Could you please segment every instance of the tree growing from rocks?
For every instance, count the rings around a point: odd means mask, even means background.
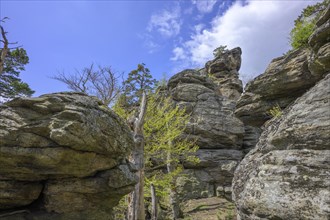
[[[110,67],[105,67],[99,66],[95,68],[93,63],[90,66],[83,69],[81,71],[77,70],[73,73],[67,74],[63,72],[60,72],[52,78],[64,83],[68,86],[68,88],[74,91],[96,96],[101,100],[104,105],[108,106],[112,104],[115,100],[119,93],[121,89],[119,81],[122,75],[117,73]]]
[[[290,35],[290,42],[293,49],[296,49],[309,46],[308,45],[308,39],[311,35],[315,29],[317,20],[322,14],[328,6],[330,2],[329,0],[323,0],[325,1],[321,2],[306,7],[299,16],[294,22],[295,24],[293,29],[291,30]]]
[[[144,192],[143,198],[147,201],[152,200],[152,215],[156,220],[157,212],[157,207],[160,203],[165,203],[171,207],[173,220],[182,217],[180,206],[180,198],[176,191],[176,180],[183,170],[182,163],[183,160],[195,163],[199,160],[193,155],[198,148],[193,141],[189,141],[182,136],[190,117],[185,110],[174,105],[170,98],[166,98],[163,94],[158,93],[148,94],[148,105],[146,109],[145,122],[143,127],[145,144],[144,147],[144,156],[143,158],[145,166]],[[122,117],[127,118],[127,112],[116,106],[115,111],[119,113]],[[132,211],[128,211],[129,215]],[[133,219],[129,217],[128,219]]]
[[[0,27],[1,35],[2,39],[0,41],[3,45],[0,49],[0,98],[5,100],[10,99],[21,96],[31,96],[34,92],[27,83],[22,82],[20,78],[20,72],[25,70],[25,65],[29,63],[29,57],[28,57],[25,49],[20,46],[14,47],[9,46],[13,44],[17,44],[17,42],[13,43],[9,42],[7,37],[7,33],[1,23],[4,23],[8,18],[6,17],[0,20]]]
[[[197,151],[198,147],[193,141],[186,139],[183,135],[186,126],[190,119],[190,115],[186,113],[185,109],[179,107],[174,105],[170,97],[166,97],[162,94],[157,93],[149,96],[146,116],[145,129],[145,136],[146,140],[145,151],[146,170],[147,171],[146,185],[146,189],[151,189],[153,185],[160,198],[168,198],[172,212],[172,219],[176,219],[183,217],[181,209],[180,210],[181,201],[176,189],[176,182],[177,178],[181,173],[183,169],[182,165],[182,161],[193,163],[196,163],[200,160],[193,154]],[[166,167],[166,172],[158,169],[162,167]]]

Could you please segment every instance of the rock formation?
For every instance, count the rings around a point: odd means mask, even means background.
[[[282,110],[303,94],[317,82],[324,77],[325,74],[330,71],[330,18],[329,6],[323,16],[318,20],[316,29],[309,40],[310,47],[292,51],[285,55],[274,59],[272,61],[264,73],[257,77],[246,85],[245,91],[238,101],[235,115],[243,121],[245,126],[245,134],[243,143],[243,147],[247,151],[255,146],[261,133],[261,126],[272,117],[267,112],[275,106],[279,106]]]
[[[330,145],[329,141],[330,137],[329,133],[330,129],[330,74],[309,91],[295,101],[293,105],[286,109],[281,117],[275,118],[268,122],[256,147],[245,157],[236,170],[233,182],[233,195],[238,211],[239,219],[329,219],[330,213],[330,177],[329,173],[330,167]]]
[[[233,198],[235,202],[239,219],[330,219],[330,177],[329,173],[330,167],[330,110],[330,60],[329,31],[330,5],[317,23],[317,28],[309,39],[310,48],[293,51],[286,56],[273,60],[265,74],[258,77],[252,82],[248,84],[246,91],[240,99],[236,113],[244,122],[246,126],[260,127],[263,123],[263,131],[257,144],[245,157],[236,170],[233,181]],[[281,116],[275,117],[265,123],[268,118],[261,113],[266,111],[275,103],[279,104],[284,109]]]
[[[196,155],[201,159],[201,163],[197,164],[185,164],[185,173],[189,175],[190,183],[185,176],[178,179],[179,190],[185,199],[192,198],[198,198],[208,196],[215,196],[217,190],[224,192],[225,187],[227,190],[227,194],[230,198],[230,190],[233,173],[238,163],[244,157],[241,149],[244,131],[243,123],[235,117],[234,112],[236,101],[242,91],[242,84],[238,77],[238,71],[240,67],[241,59],[241,51],[239,47],[229,51],[225,51],[222,55],[207,63],[205,68],[200,71],[194,70],[185,70],[173,76],[168,83],[168,90],[172,98],[176,104],[186,109],[187,113],[191,114],[191,122],[187,125],[186,133],[188,137],[197,140],[197,144],[200,148]]]
[[[120,118],[96,99],[79,93],[58,93],[41,96],[37,98],[19,98],[6,103],[0,107],[0,219],[111,219],[111,209],[117,204],[121,197],[133,190],[136,178],[130,166],[125,159],[133,145],[133,139],[129,129]]]

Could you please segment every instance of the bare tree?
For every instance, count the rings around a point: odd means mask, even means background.
[[[102,101],[104,105],[110,105],[115,99],[121,90],[120,82],[119,84],[118,80],[123,76],[112,70],[111,67],[104,67],[100,66],[96,69],[94,68],[94,64],[89,65],[91,66],[85,68],[80,71],[76,69],[74,73],[70,74],[65,74],[64,72],[60,72],[52,78],[62,82],[66,84],[68,88],[74,91],[81,92],[89,95],[93,95],[97,97]]]
[[[6,36],[6,32],[5,32],[3,27],[0,24],[1,33],[1,37],[2,35],[3,40],[0,40],[3,44],[4,45],[1,51],[0,60],[0,75],[3,71],[4,67],[4,61],[7,55],[9,49],[8,48],[8,44],[9,44],[8,40]],[[1,22],[3,21],[2,19]]]
[[[151,194],[152,205],[151,212],[151,220],[158,220],[158,216],[157,203],[158,201],[157,200],[156,191],[154,186],[152,182],[150,186]]]
[[[140,108],[139,116],[135,119],[134,124],[134,138],[135,146],[133,150],[130,158],[130,162],[136,166],[137,170],[137,175],[139,180],[135,187],[134,191],[129,195],[128,216],[128,220],[145,220],[144,193],[144,149],[145,143],[143,129],[145,115],[147,106],[147,101],[146,94],[147,93],[143,92]]]

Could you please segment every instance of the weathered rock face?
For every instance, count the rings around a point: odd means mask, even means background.
[[[120,118],[96,99],[79,93],[57,93],[33,98],[21,98],[13,100],[0,106],[0,217],[8,216],[6,209],[13,208],[24,211],[20,219],[30,218],[43,219],[109,219],[111,214],[111,208],[116,205],[122,196],[133,190],[136,179],[125,159],[133,145],[133,140],[129,129]]]
[[[309,44],[311,47],[313,51],[309,64],[309,68],[312,74],[316,76],[319,76],[324,74],[325,73],[330,71],[330,15],[330,4],[325,12],[316,23],[317,27],[316,29],[309,39]]]
[[[235,113],[244,123],[246,132],[244,137],[243,146],[247,151],[255,146],[261,131],[260,128],[265,122],[271,118],[267,112],[276,105],[283,109],[303,94],[317,82],[325,76],[330,70],[330,5],[317,22],[317,28],[311,36],[309,40],[309,48],[295,50],[284,56],[274,59],[270,64],[264,73],[257,77],[252,81],[248,83],[243,94],[238,101]]]
[[[233,182],[233,197],[237,207],[239,219],[329,219],[330,207],[330,177],[329,173],[330,167],[330,132],[330,73],[325,78],[286,109],[281,117],[275,118],[267,123],[258,143],[254,149],[245,157],[236,170]]]
[[[177,105],[184,107],[191,116],[191,120],[186,129],[186,135],[190,138],[197,140],[197,144],[200,148],[196,155],[202,160],[200,164],[185,164],[185,172],[187,175],[178,179],[178,190],[184,199],[205,197],[210,196],[215,196],[217,187],[230,188],[234,170],[243,156],[241,149],[242,145],[244,130],[243,123],[235,117],[234,112],[237,96],[232,94],[238,94],[241,87],[238,89],[229,86],[228,80],[238,80],[237,76],[237,72],[240,66],[240,49],[236,48],[211,61],[206,64],[206,68],[202,71],[190,70],[185,70],[177,74],[170,79],[168,85],[168,90],[172,98]],[[226,95],[222,92],[227,90],[231,95]],[[209,73],[203,74],[206,69]],[[212,75],[217,77],[209,76]]]
[[[212,81],[216,83],[219,92],[221,96],[226,97],[232,100],[238,100],[240,96],[243,91],[242,81],[238,78],[239,74],[238,72],[241,66],[241,55],[242,53],[241,48],[238,47],[231,50],[227,50],[219,56],[212,60],[206,63],[205,67],[207,74],[211,77]]]
[[[247,125],[259,127],[270,118],[267,114],[267,111],[277,104],[284,109],[287,106],[298,97],[302,95],[309,88],[315,84],[318,79],[312,75],[308,69],[308,58],[311,52],[307,49],[301,49],[293,52],[288,55],[277,58],[272,61],[264,73],[257,77],[252,81],[248,83],[245,89],[245,92],[239,100],[235,114]]]

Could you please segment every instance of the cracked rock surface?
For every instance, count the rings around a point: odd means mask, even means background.
[[[111,208],[116,205],[120,198],[131,191],[136,181],[135,176],[125,159],[133,146],[133,140],[130,130],[120,118],[95,98],[79,93],[56,93],[41,96],[37,98],[18,98],[6,103],[0,107],[0,216],[4,218],[9,213],[8,209],[23,210],[16,219],[32,218],[47,219],[57,219],[61,218],[72,219],[108,219],[111,214]]]

